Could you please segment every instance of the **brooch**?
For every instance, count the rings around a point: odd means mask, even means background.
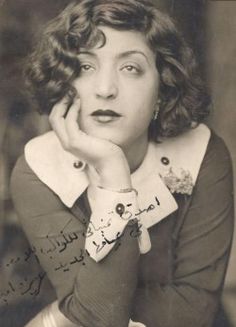
[[[169,189],[171,193],[177,193],[190,195],[192,194],[193,186],[194,186],[192,177],[189,171],[185,171],[185,170],[181,168],[179,176],[177,176],[173,171],[171,167],[162,178],[165,184]]]

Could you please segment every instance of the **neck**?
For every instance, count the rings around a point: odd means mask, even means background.
[[[148,140],[147,136],[143,137],[143,135],[140,139],[136,140],[137,141],[130,146],[122,148],[124,152],[130,168],[131,173],[132,173],[141,165],[144,158],[146,154],[148,146]]]

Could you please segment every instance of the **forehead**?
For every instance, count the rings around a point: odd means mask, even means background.
[[[151,59],[151,58],[155,59],[155,54],[149,46],[144,34],[140,32],[136,31],[129,30],[122,31],[124,30],[118,30],[105,26],[99,26],[99,30],[101,30],[105,37],[105,44],[100,47],[99,45],[92,48],[81,48],[79,53],[87,53],[89,49],[89,53],[93,53],[97,55],[110,55],[115,56],[122,55],[123,52],[129,55],[132,55],[136,53],[141,52]]]

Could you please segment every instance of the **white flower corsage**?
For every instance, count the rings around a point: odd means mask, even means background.
[[[173,172],[172,168],[169,168],[169,169],[164,176],[162,174],[162,178],[165,184],[169,189],[171,193],[177,193],[191,195],[192,193],[194,184],[193,183],[193,179],[189,171],[185,171],[185,170],[181,168],[179,173],[178,175]]]

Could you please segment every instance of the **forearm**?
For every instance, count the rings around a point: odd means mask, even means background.
[[[137,269],[139,254],[137,239],[130,236],[131,227],[127,227],[119,245],[110,252],[108,256],[98,263],[94,262],[91,258],[87,257],[85,264],[77,274],[73,292],[60,300],[60,308],[65,315],[72,321],[76,323],[80,323],[84,326],[105,327],[127,327],[130,316],[133,295],[136,288],[137,273]]]
[[[119,321],[125,320],[125,326],[130,317],[129,309],[136,283],[137,265],[139,257],[138,241],[135,233],[130,234],[132,228],[136,229],[137,225],[127,227],[124,234],[118,241],[107,257],[98,263],[89,257],[84,250],[84,245],[86,228],[85,224],[89,219],[88,212],[82,217],[82,211],[78,210],[78,215],[73,214],[61,204],[60,200],[42,183],[38,179],[26,164],[24,160],[20,161],[14,172],[12,179],[12,192],[15,205],[25,232],[38,257],[40,262],[57,293],[63,311],[69,319],[77,323],[83,322],[85,327],[92,316],[92,326],[99,326],[103,320],[111,327],[110,321],[120,313]],[[66,240],[72,235],[74,239],[67,244]],[[110,308],[114,308],[114,313]],[[104,313],[100,308],[104,308]]]

